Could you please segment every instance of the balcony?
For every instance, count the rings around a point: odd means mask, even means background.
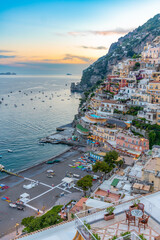
[[[143,225],[138,226],[138,216],[136,219],[134,224],[132,221],[129,225],[126,221],[126,216],[125,211],[129,211],[129,207],[134,203],[130,200],[131,201],[122,202],[122,200],[112,203],[108,203],[108,206],[114,206],[115,208],[114,213],[116,218],[106,221],[104,219],[104,214],[107,212],[103,209],[93,208],[76,214],[76,227],[78,231],[85,240],[96,240],[95,233],[102,239],[108,240],[114,238],[118,240],[140,240],[139,235],[143,233],[143,237],[148,240],[151,240],[160,235],[160,208],[159,206],[160,192],[155,192],[157,193],[150,194],[143,196],[139,196],[140,202],[144,204],[144,214],[150,216],[148,221],[148,225],[145,226],[145,230]],[[88,230],[86,223],[88,223],[90,227]],[[124,232],[130,232],[123,236]]]

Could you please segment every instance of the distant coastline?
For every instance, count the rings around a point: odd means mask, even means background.
[[[16,75],[16,73],[12,72],[14,73],[8,72],[4,73],[0,73],[0,75]]]

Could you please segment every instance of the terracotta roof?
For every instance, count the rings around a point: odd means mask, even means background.
[[[87,201],[89,199],[87,198],[81,198],[70,211],[72,212],[76,212],[79,211],[83,209],[83,203]]]

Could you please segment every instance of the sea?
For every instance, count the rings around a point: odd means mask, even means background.
[[[0,105],[0,155],[2,156],[0,159],[0,164],[4,165],[6,169],[15,172],[28,168],[52,157],[60,153],[66,149],[67,151],[68,146],[62,145],[56,145],[48,144],[40,145],[39,140],[55,132],[57,127],[73,122],[74,116],[77,112],[79,104],[80,94],[70,92],[70,88],[71,82],[79,82],[81,75],[71,75],[61,74],[53,75],[20,75],[0,76],[0,101],[2,102]],[[4,174],[0,173],[0,178],[4,178]],[[12,152],[8,152],[9,148]]]

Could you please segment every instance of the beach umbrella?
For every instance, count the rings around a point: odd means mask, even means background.
[[[5,196],[6,199],[9,200],[10,200],[10,198]]]

